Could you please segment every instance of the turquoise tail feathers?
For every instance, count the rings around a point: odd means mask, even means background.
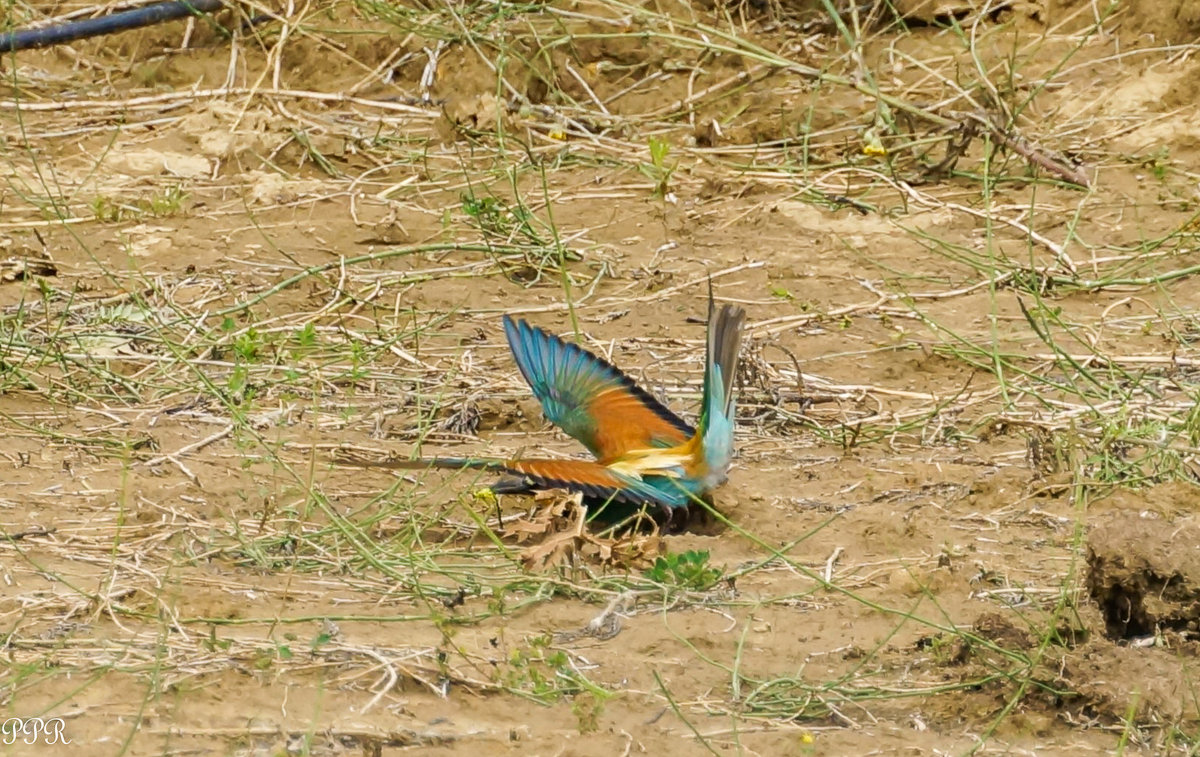
[[[734,388],[745,312],[742,308],[725,304],[718,311],[712,296],[710,281],[709,304],[709,320],[706,351],[706,365],[701,413],[698,430],[708,473],[704,488],[713,488],[723,482],[733,456],[733,438],[735,405]]]

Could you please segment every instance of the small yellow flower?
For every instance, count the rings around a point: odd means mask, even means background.
[[[861,149],[864,154],[870,156],[885,156],[887,152],[882,143],[874,127],[866,129],[863,135],[863,145]]]
[[[561,141],[565,141],[566,137],[566,134],[564,130],[560,128],[554,128],[549,131],[548,136],[552,139]]]
[[[485,487],[472,492],[472,495],[476,500],[481,501],[489,505],[494,506],[497,502],[497,497],[491,488]]]

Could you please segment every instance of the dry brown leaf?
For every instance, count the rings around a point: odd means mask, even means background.
[[[550,504],[538,510],[531,518],[515,520],[505,526],[504,535],[521,544],[530,543],[520,556],[527,569],[545,569],[564,564],[576,559],[606,567],[625,569],[639,569],[648,567],[662,550],[662,540],[657,530],[650,533],[628,530],[616,536],[598,536],[589,530],[587,524],[587,508],[582,505],[582,496],[554,490],[534,494],[534,500],[550,500]]]
[[[540,543],[530,546],[522,552],[521,559],[527,569],[542,569],[554,567],[570,560],[579,550],[580,545],[588,538],[586,534],[586,508],[582,506],[582,497],[578,494],[559,497],[553,504],[541,512],[549,513],[549,517],[543,517],[544,522],[555,528],[553,532],[549,532]]]
[[[536,491],[532,496],[535,501],[551,500],[550,504],[535,511],[531,517],[517,519],[506,524],[501,532],[504,536],[514,538],[517,543],[523,543],[540,536],[545,537],[568,530],[574,522],[570,516],[573,508],[582,509],[581,497],[559,490]]]
[[[521,554],[521,559],[526,569],[533,570],[551,568],[569,562],[571,558],[576,552],[579,539],[576,535],[568,532],[554,535],[547,538],[541,542],[525,549]]]
[[[503,532],[505,536],[514,538],[517,543],[522,543],[539,536],[544,536],[551,531],[551,522],[547,519],[539,519],[531,520],[522,518],[512,521],[505,525]]]

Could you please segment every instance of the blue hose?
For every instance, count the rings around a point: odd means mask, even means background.
[[[171,0],[95,18],[81,20],[43,28],[22,30],[0,34],[0,53],[49,46],[74,40],[137,28],[202,13],[216,11],[224,6],[223,0]]]

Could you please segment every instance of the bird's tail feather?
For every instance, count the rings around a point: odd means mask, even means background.
[[[734,400],[734,386],[741,340],[741,333],[745,318],[745,311],[740,307],[725,304],[718,311],[712,296],[710,281],[709,304],[709,320],[706,351],[706,367],[699,432],[702,436],[706,429],[718,418],[730,418]]]
[[[713,300],[710,281],[709,302],[709,317],[706,352],[706,364],[701,412],[695,439],[705,463],[707,486],[717,485],[722,481],[733,457],[733,433],[735,404],[734,389],[745,311],[740,307],[724,304],[718,311]]]

